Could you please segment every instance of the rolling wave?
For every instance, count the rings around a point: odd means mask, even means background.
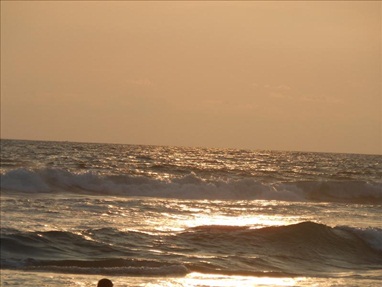
[[[75,173],[58,169],[42,169],[36,170],[16,169],[1,174],[1,189],[22,192],[59,192],[63,191],[77,193],[88,193],[100,195],[135,196],[190,199],[257,199],[299,201],[315,201],[382,204],[382,183],[376,182],[350,181],[306,181],[284,182],[262,182],[254,177],[249,178],[222,180],[207,180],[192,174],[177,178],[169,179],[157,179],[148,177],[127,175],[102,175],[90,172],[82,173]]]
[[[302,223],[284,226],[272,227],[268,227],[257,229],[252,229],[248,227],[238,226],[203,226],[195,227],[183,233],[182,236],[200,245],[210,246],[210,248],[218,250],[224,246],[229,249],[233,241],[236,249],[250,254],[249,250],[255,250],[255,254],[265,254],[269,256],[283,257],[289,259],[293,259],[302,262],[308,259],[313,261],[322,262],[334,261],[338,261],[339,267],[343,264],[382,264],[382,229],[375,228],[359,229],[346,226],[334,227],[334,228],[321,224],[310,222],[302,222]],[[215,245],[210,245],[212,241]]]
[[[48,270],[54,272],[90,274],[128,275],[145,276],[182,275],[193,272],[246,275],[256,275],[278,276],[295,274],[324,273],[343,270],[382,269],[382,229],[358,229],[347,226],[333,227],[311,222],[303,222],[291,225],[256,229],[240,226],[197,226],[172,235],[151,235],[132,231],[122,232],[116,229],[105,228],[74,233],[68,231],[32,232],[27,233],[6,229],[1,229],[1,268],[29,270]]]

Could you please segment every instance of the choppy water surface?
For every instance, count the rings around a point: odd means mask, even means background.
[[[382,156],[189,148],[1,140],[1,281],[3,286],[95,286],[95,282],[104,275],[112,278],[116,286],[311,286],[316,283],[320,286],[379,286],[382,280]]]

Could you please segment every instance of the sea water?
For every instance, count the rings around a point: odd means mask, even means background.
[[[56,142],[1,140],[1,286],[95,286],[99,278],[108,277],[118,286],[380,286],[382,282],[382,155],[368,155],[174,147]]]

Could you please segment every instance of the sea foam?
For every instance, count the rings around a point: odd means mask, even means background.
[[[37,193],[56,192],[88,193],[98,195],[135,196],[190,199],[262,199],[271,200],[306,201],[348,202],[382,204],[382,184],[357,181],[307,181],[285,182],[262,182],[254,178],[207,180],[192,174],[181,177],[169,179],[158,179],[149,177],[128,175],[103,175],[92,172],[76,173],[58,169],[40,169],[36,170],[16,169],[1,174],[1,189],[22,192],[33,192]]]

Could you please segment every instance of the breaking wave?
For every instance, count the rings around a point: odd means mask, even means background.
[[[58,169],[42,169],[38,170],[17,169],[1,174],[1,189],[10,191],[42,193],[47,192],[59,192],[88,193],[99,195],[136,196],[168,198],[195,199],[257,199],[299,201],[319,201],[382,204],[382,183],[371,183],[360,181],[307,181],[285,182],[261,182],[254,178],[231,179],[225,180],[207,180],[199,177],[194,174],[190,174],[183,177],[170,179],[157,179],[148,177],[128,175],[102,175],[91,172],[81,173],[75,173]]]
[[[1,268],[28,270],[42,270],[63,273],[150,276],[181,276],[191,272],[211,273],[233,275],[277,276],[299,274],[307,274],[312,271],[325,273],[343,270],[368,268],[380,269],[382,265],[382,229],[358,229],[347,226],[332,227],[312,222],[302,222],[292,225],[254,229],[238,226],[199,226],[166,236],[152,235],[130,231],[122,232],[116,229],[105,228],[94,230],[87,230],[80,233],[50,231],[46,232],[20,232],[16,230],[2,229],[1,236]],[[205,254],[211,254],[207,260]],[[161,241],[160,245],[152,246]],[[159,252],[153,252],[154,247]]]

